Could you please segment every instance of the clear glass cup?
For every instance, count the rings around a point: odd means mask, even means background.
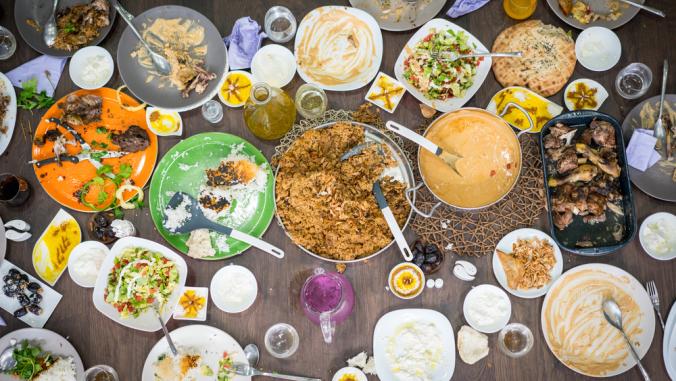
[[[119,377],[116,371],[111,367],[107,365],[95,365],[85,371],[85,381],[119,381]]]
[[[264,21],[264,29],[269,39],[277,43],[283,43],[287,42],[293,38],[296,32],[297,26],[296,20],[292,12],[287,8],[283,6],[272,6],[266,13]]]
[[[202,115],[204,119],[213,124],[215,124],[221,121],[223,117],[223,108],[220,102],[213,100],[209,100],[203,105],[201,109]]]
[[[10,58],[14,54],[17,45],[15,35],[14,37],[13,33],[4,27],[0,26],[0,60],[5,60]]]
[[[300,86],[295,95],[295,103],[297,111],[305,118],[312,119],[319,117],[326,111],[328,104],[328,100],[324,91],[316,85],[307,83]]]
[[[299,335],[294,327],[285,323],[277,323],[268,329],[265,334],[264,341],[265,347],[269,354],[276,358],[280,358],[281,359],[290,357],[296,352],[299,346]]]
[[[503,353],[510,357],[516,358],[524,356],[532,349],[534,342],[534,338],[530,329],[525,325],[518,323],[512,323],[505,326],[500,332],[498,338],[498,346]]]
[[[619,95],[626,99],[636,99],[641,97],[646,94],[652,82],[652,72],[649,67],[642,63],[632,63],[620,70],[615,81],[615,88]]]

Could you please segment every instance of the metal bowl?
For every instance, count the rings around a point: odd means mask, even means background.
[[[397,163],[407,186],[411,187],[414,182],[413,172],[404,152],[393,140],[375,127],[363,123],[348,121],[343,121],[339,122],[329,122],[313,128],[314,129],[321,129],[330,127],[338,123],[347,123],[364,128],[365,132],[365,140],[368,142],[382,143],[387,145],[390,149],[393,156]],[[312,256],[325,261],[336,263],[356,263],[370,259],[387,250],[395,241],[393,238],[389,243],[379,250],[371,254],[352,260],[337,260],[324,257],[310,250],[295,242],[293,238],[286,228],[279,214],[275,213],[278,223],[283,229],[286,235],[301,249]],[[413,214],[413,209],[410,209],[402,230],[405,230],[409,223]],[[276,182],[279,166],[275,170],[275,208],[277,208],[276,201]]]

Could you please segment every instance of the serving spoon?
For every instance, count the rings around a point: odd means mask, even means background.
[[[622,326],[622,313],[616,302],[611,298],[610,298],[603,301],[602,307],[604,316],[608,323],[618,330],[620,331],[628,346],[633,357],[636,361],[640,371],[645,381],[650,381],[650,378],[646,370],[643,366],[638,355]]]
[[[44,27],[43,32],[43,39],[46,45],[50,47],[54,45],[58,31],[56,24],[55,15],[59,0],[53,0],[51,12],[47,22]]]
[[[189,233],[195,230],[202,229],[212,230],[246,243],[278,258],[283,258],[285,255],[284,251],[262,240],[245,233],[217,223],[210,220],[205,217],[196,199],[189,195],[183,192],[176,192],[168,203],[165,209],[164,225],[166,228],[167,217],[167,211],[174,210],[180,207],[184,200],[188,202],[186,209],[189,215],[186,220],[182,222],[181,226],[171,229],[166,229],[173,233]]]
[[[141,35],[137,28],[133,25],[134,16],[121,6],[119,2],[115,2],[114,6],[117,11],[129,26],[132,31],[142,43],[147,50],[154,66],[160,75],[169,75],[171,72],[171,66],[167,59],[163,56],[154,51]]]
[[[626,4],[654,14],[662,17],[666,17],[665,13],[658,9],[638,3],[634,1],[630,0],[618,0],[621,2]],[[594,12],[600,14],[608,13],[608,5],[606,0],[601,1],[598,0],[594,1],[590,1],[589,4],[590,9]]]

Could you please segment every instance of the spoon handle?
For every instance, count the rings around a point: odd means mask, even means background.
[[[380,185],[380,181],[378,179],[373,186],[373,192],[379,207],[395,239],[395,241],[406,261],[413,261],[413,255],[395,217],[392,212],[385,198]]]
[[[259,371],[255,375],[274,378],[295,381],[322,381],[321,379],[315,378],[304,377],[300,376],[286,375],[275,373]]]
[[[633,6],[646,11],[662,17],[666,17],[665,13],[662,11],[658,9],[638,3],[635,2],[630,0],[620,0],[625,3]]]
[[[155,311],[156,313],[162,328],[165,337],[167,341],[171,351],[174,356],[178,356],[178,352],[175,346],[164,321],[161,316],[160,312],[157,308]]]
[[[622,330],[622,334],[630,349],[630,354],[631,352],[632,356],[636,361],[640,371],[645,381],[651,381],[650,377],[645,369],[642,364],[639,356],[635,350],[634,347],[629,339],[626,334]]]
[[[393,121],[386,121],[386,128],[391,131],[403,137],[412,141],[427,150],[436,155],[440,154],[438,146],[429,140],[422,136],[407,128],[400,124]]]
[[[115,2],[114,6],[117,11],[122,17],[129,26],[132,31],[137,37],[148,51],[152,53],[152,50],[147,43],[133,23],[134,16],[130,13],[117,2]]]
[[[241,241],[249,244],[265,252],[278,258],[284,258],[285,254],[284,251],[271,244],[260,239],[250,235],[237,230],[233,229],[231,235],[231,237]]]

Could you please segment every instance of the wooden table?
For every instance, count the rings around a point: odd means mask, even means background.
[[[232,315],[221,312],[210,301],[207,323],[231,333],[242,345],[255,342],[262,350],[261,367],[329,379],[334,371],[345,365],[345,360],[361,351],[371,352],[373,328],[381,315],[394,309],[423,307],[438,310],[448,317],[456,332],[464,324],[461,308],[464,296],[473,284],[495,283],[490,256],[469,259],[479,267],[478,279],[472,284],[461,282],[451,275],[450,266],[458,258],[448,257],[439,276],[446,280],[443,289],[428,291],[413,301],[400,301],[385,289],[387,272],[402,259],[394,248],[368,262],[349,266],[346,273],[358,294],[355,309],[350,319],[338,326],[334,345],[324,344],[320,330],[304,317],[299,306],[299,289],[311,269],[320,266],[331,270],[332,265],[303,254],[274,222],[264,237],[287,251],[287,258],[279,260],[255,250],[225,262],[206,262],[185,257],[189,267],[188,286],[208,286],[212,275],[227,262],[247,266],[257,275],[260,291],[255,304],[244,313]],[[104,363],[115,367],[124,381],[139,381],[145,358],[152,346],[162,337],[160,333],[142,333],[118,325],[97,312],[92,305],[91,290],[78,287],[65,275],[54,288],[65,296],[45,327],[68,337],[79,352],[86,366]],[[655,77],[646,97],[658,94],[662,60],[666,57],[676,65],[676,52],[670,47],[676,27],[676,1],[652,0],[650,5],[663,9],[670,18],[660,19],[642,12],[628,24],[616,30],[624,46],[621,62],[616,67],[604,73],[590,72],[578,65],[573,78],[593,78],[605,86],[611,95],[601,109],[621,120],[639,101],[625,101],[616,94],[613,83],[618,70],[630,62],[642,62],[651,67]],[[529,300],[512,297],[512,321],[527,324],[535,334],[535,347],[524,359],[510,359],[498,351],[496,334],[489,336],[490,355],[471,367],[457,358],[454,380],[573,380],[583,378],[556,360],[545,344],[540,325],[541,299]],[[10,171],[29,179],[34,193],[27,204],[19,208],[0,207],[0,214],[4,220],[22,218],[32,225],[34,238],[22,243],[9,243],[7,258],[34,275],[30,257],[35,240],[60,207],[43,192],[28,162],[31,154],[30,137],[23,138],[21,125],[35,127],[44,111],[20,111],[12,143],[0,160],[0,172]],[[644,253],[637,238],[619,252],[595,259],[564,254],[564,271],[576,265],[594,262],[608,263],[629,271],[641,282],[655,280],[660,292],[664,317],[676,296],[676,261],[658,262]],[[274,2],[258,0],[184,1],[134,0],[123,2],[134,15],[160,4],[177,3],[193,8],[209,17],[223,35],[229,34],[235,20],[248,15],[262,24],[265,12]],[[251,141],[269,156],[276,143],[257,140],[244,126],[241,110],[226,109],[224,120],[216,126],[206,123],[197,111],[182,113],[186,128],[183,137],[160,138],[160,156],[183,138],[205,131],[221,131],[233,133]],[[504,14],[501,1],[494,0],[480,10],[454,21],[474,34],[489,48],[499,31],[515,23]],[[277,322],[291,323],[301,336],[300,349],[291,359],[278,360],[264,353],[263,340],[265,329]],[[7,61],[0,61],[0,71],[5,72],[39,55],[20,39],[12,16],[14,0],[2,1],[0,23],[12,30],[19,39],[16,54]],[[381,70],[391,75],[396,57],[413,32],[383,32],[384,52]],[[644,363],[654,380],[668,380],[662,358],[662,329],[658,326]],[[634,192],[639,224],[648,215],[658,211],[676,212],[676,205],[652,199],[635,187]],[[407,94],[392,118],[409,125],[417,125],[422,121],[417,101]],[[140,236],[164,243],[151,222],[148,208],[125,215],[138,227]],[[331,108],[353,109],[363,102],[366,88],[350,92],[328,94]],[[500,87],[491,74],[468,106],[484,107]],[[289,0],[284,2],[299,19],[316,6],[333,4],[337,1]],[[118,41],[125,25],[118,17],[111,33],[102,45],[115,56]],[[544,3],[540,1],[534,18],[569,29]],[[56,98],[77,89],[69,79],[67,67],[57,87]],[[3,310],[0,314],[10,326],[0,329],[0,335],[26,326]],[[636,380],[641,376],[635,369],[615,378],[619,380]],[[302,81],[297,76],[285,90],[293,94]],[[117,87],[122,83],[117,71],[108,86]],[[89,214],[73,213],[83,227]],[[675,89],[676,77],[672,69],[668,89]],[[170,330],[190,323],[171,320]],[[538,227],[548,231],[544,211]],[[551,98],[562,105],[561,93]]]

